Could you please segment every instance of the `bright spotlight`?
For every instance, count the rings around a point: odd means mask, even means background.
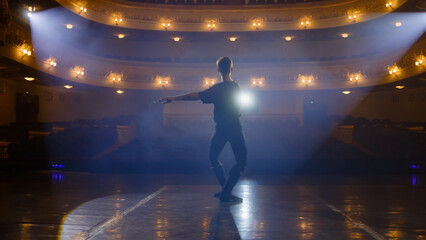
[[[252,95],[248,92],[242,92],[238,94],[237,100],[240,107],[245,108],[250,108],[254,103],[254,99]]]

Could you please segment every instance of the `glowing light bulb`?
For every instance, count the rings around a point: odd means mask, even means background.
[[[160,81],[158,81],[159,84],[163,84],[162,83],[161,79]]]
[[[396,86],[395,87],[395,88],[400,89],[402,89],[406,87],[402,85],[398,85]]]
[[[397,27],[401,27],[402,26],[402,22],[396,22],[395,25]]]
[[[229,40],[232,42],[234,42],[238,39],[235,37],[230,37]]]
[[[290,36],[286,36],[285,39],[287,41],[291,41],[292,39],[292,37]]]
[[[23,78],[27,81],[33,81],[36,79],[33,77],[25,77]]]
[[[252,95],[248,92],[240,92],[242,93],[238,94],[237,99],[238,104],[243,108],[249,108],[253,105],[254,101],[254,99]]]
[[[123,34],[118,34],[117,37],[120,39],[122,39],[126,36]]]
[[[348,33],[344,33],[340,35],[344,38],[348,38],[349,34]]]
[[[178,42],[182,39],[179,37],[174,37],[173,40],[176,42]]]
[[[351,91],[346,90],[344,91],[341,92],[346,95],[351,93]]]
[[[72,29],[73,27],[73,25],[71,24],[67,24],[66,27],[68,29]]]
[[[123,94],[125,92],[122,90],[117,90],[117,92],[116,90],[117,94]]]
[[[73,86],[69,85],[64,85],[64,88],[69,89],[73,88]]]
[[[389,74],[392,74],[394,72],[391,70],[390,69]]]

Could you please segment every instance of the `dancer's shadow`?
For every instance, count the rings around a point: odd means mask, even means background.
[[[220,203],[216,213],[211,220],[209,230],[209,238],[207,239],[214,240],[241,240],[241,238],[233,216],[229,208],[234,204],[226,203]]]

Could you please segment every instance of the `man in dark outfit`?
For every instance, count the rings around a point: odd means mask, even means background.
[[[214,85],[206,90],[173,97],[167,97],[160,100],[163,104],[175,101],[189,101],[200,100],[205,104],[214,104],[214,120],[216,124],[215,128],[215,132],[211,140],[209,157],[211,162],[211,168],[222,187],[222,191],[215,194],[221,201],[228,202],[241,202],[242,199],[232,195],[232,191],[243,171],[246,165],[247,153],[244,136],[242,131],[240,107],[237,101],[237,97],[240,91],[239,85],[231,79],[231,73],[233,70],[233,64],[231,58],[224,57],[217,60],[218,71],[222,74],[222,82]],[[226,179],[223,167],[221,163],[218,159],[220,153],[228,141],[230,143],[236,160],[236,163],[230,171],[228,179]]]

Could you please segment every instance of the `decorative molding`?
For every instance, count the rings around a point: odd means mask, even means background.
[[[227,31],[232,32],[253,31],[252,22],[259,19],[263,22],[261,30],[267,31],[298,30],[306,28],[300,25],[300,20],[307,18],[311,19],[308,29],[337,27],[355,24],[353,20],[348,20],[348,16],[357,13],[357,22],[362,22],[374,19],[393,11],[403,4],[408,0],[395,0],[391,8],[385,6],[385,2],[381,0],[336,0],[297,4],[249,5],[233,5],[232,7],[224,5],[195,6],[139,3],[122,0],[93,0],[89,1],[73,0],[57,0],[58,3],[73,12],[87,19],[109,25],[116,26],[115,18],[119,17],[124,20],[117,26],[128,28],[165,31],[162,23],[171,23],[166,31],[180,31],[203,32],[212,31],[205,25],[212,21],[217,22],[214,31]],[[81,7],[88,8],[87,12],[81,12]]]

